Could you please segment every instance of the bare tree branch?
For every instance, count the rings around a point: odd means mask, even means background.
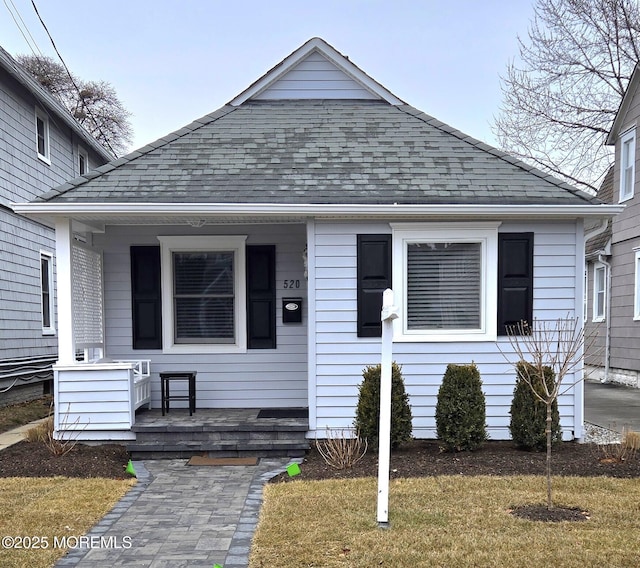
[[[61,65],[51,58],[33,55],[21,55],[16,58],[34,77],[37,81],[62,103],[69,112],[101,145],[117,156],[126,152],[131,143],[133,131],[129,120],[130,114],[119,99],[113,86],[104,81],[83,81],[71,74]]]
[[[493,129],[500,145],[504,150],[587,190],[596,190],[612,161],[612,150],[604,142],[640,53],[640,6],[637,0],[538,0],[534,10],[534,16],[525,39],[519,38],[519,59],[509,64],[502,80],[503,101],[499,115],[494,121]]]

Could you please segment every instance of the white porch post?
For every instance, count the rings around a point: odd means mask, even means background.
[[[72,290],[72,240],[73,236],[70,218],[57,219],[55,224],[56,246],[57,317],[58,329],[58,364],[75,364],[75,343],[73,333]]]
[[[390,448],[391,422],[392,364],[393,320],[398,318],[398,309],[394,305],[394,297],[392,289],[386,289],[383,294],[383,305],[381,314],[382,326],[381,377],[380,390],[379,448],[377,520],[379,527],[388,527]]]

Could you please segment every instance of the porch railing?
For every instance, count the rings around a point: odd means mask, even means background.
[[[150,360],[117,360],[116,363],[129,363],[133,364],[132,374],[133,378],[132,392],[130,393],[135,410],[146,404],[151,409],[151,387],[150,364]]]

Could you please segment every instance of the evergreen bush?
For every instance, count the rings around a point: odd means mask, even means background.
[[[486,425],[486,405],[479,370],[473,363],[469,365],[448,365],[438,393],[435,416],[437,431],[437,436],[446,451],[459,451],[474,450],[480,447],[487,438]]]
[[[374,366],[368,366],[363,371],[363,381],[359,387],[359,394],[354,425],[360,437],[367,439],[369,450],[377,451],[378,447],[380,411],[380,394],[381,364]],[[401,444],[412,439],[412,415],[408,396],[405,390],[401,367],[394,361],[392,367],[391,426],[391,448],[395,449]]]
[[[547,398],[544,392],[543,380],[537,368],[528,362],[520,361],[516,366],[517,377],[510,412],[511,417],[509,429],[513,440],[518,447],[530,450],[545,450],[547,445],[546,432],[547,404],[534,395],[532,388],[539,392],[543,398]],[[552,401],[552,444],[561,441],[561,430],[557,399]],[[550,393],[554,386],[555,374],[552,368],[545,366],[543,370],[544,378]]]

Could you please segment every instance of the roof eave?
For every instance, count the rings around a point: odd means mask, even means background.
[[[552,218],[556,219],[579,218],[611,218],[625,210],[623,205],[590,204],[578,205],[549,205],[427,204],[374,204],[370,205],[354,204],[280,204],[257,203],[250,204],[204,203],[51,203],[32,202],[11,204],[16,213],[37,217],[73,217],[82,215],[132,217],[148,217],[174,215],[178,216],[191,215],[199,217],[232,215],[236,217],[277,216],[287,217],[296,216],[310,218],[395,218],[416,216],[470,218]]]

